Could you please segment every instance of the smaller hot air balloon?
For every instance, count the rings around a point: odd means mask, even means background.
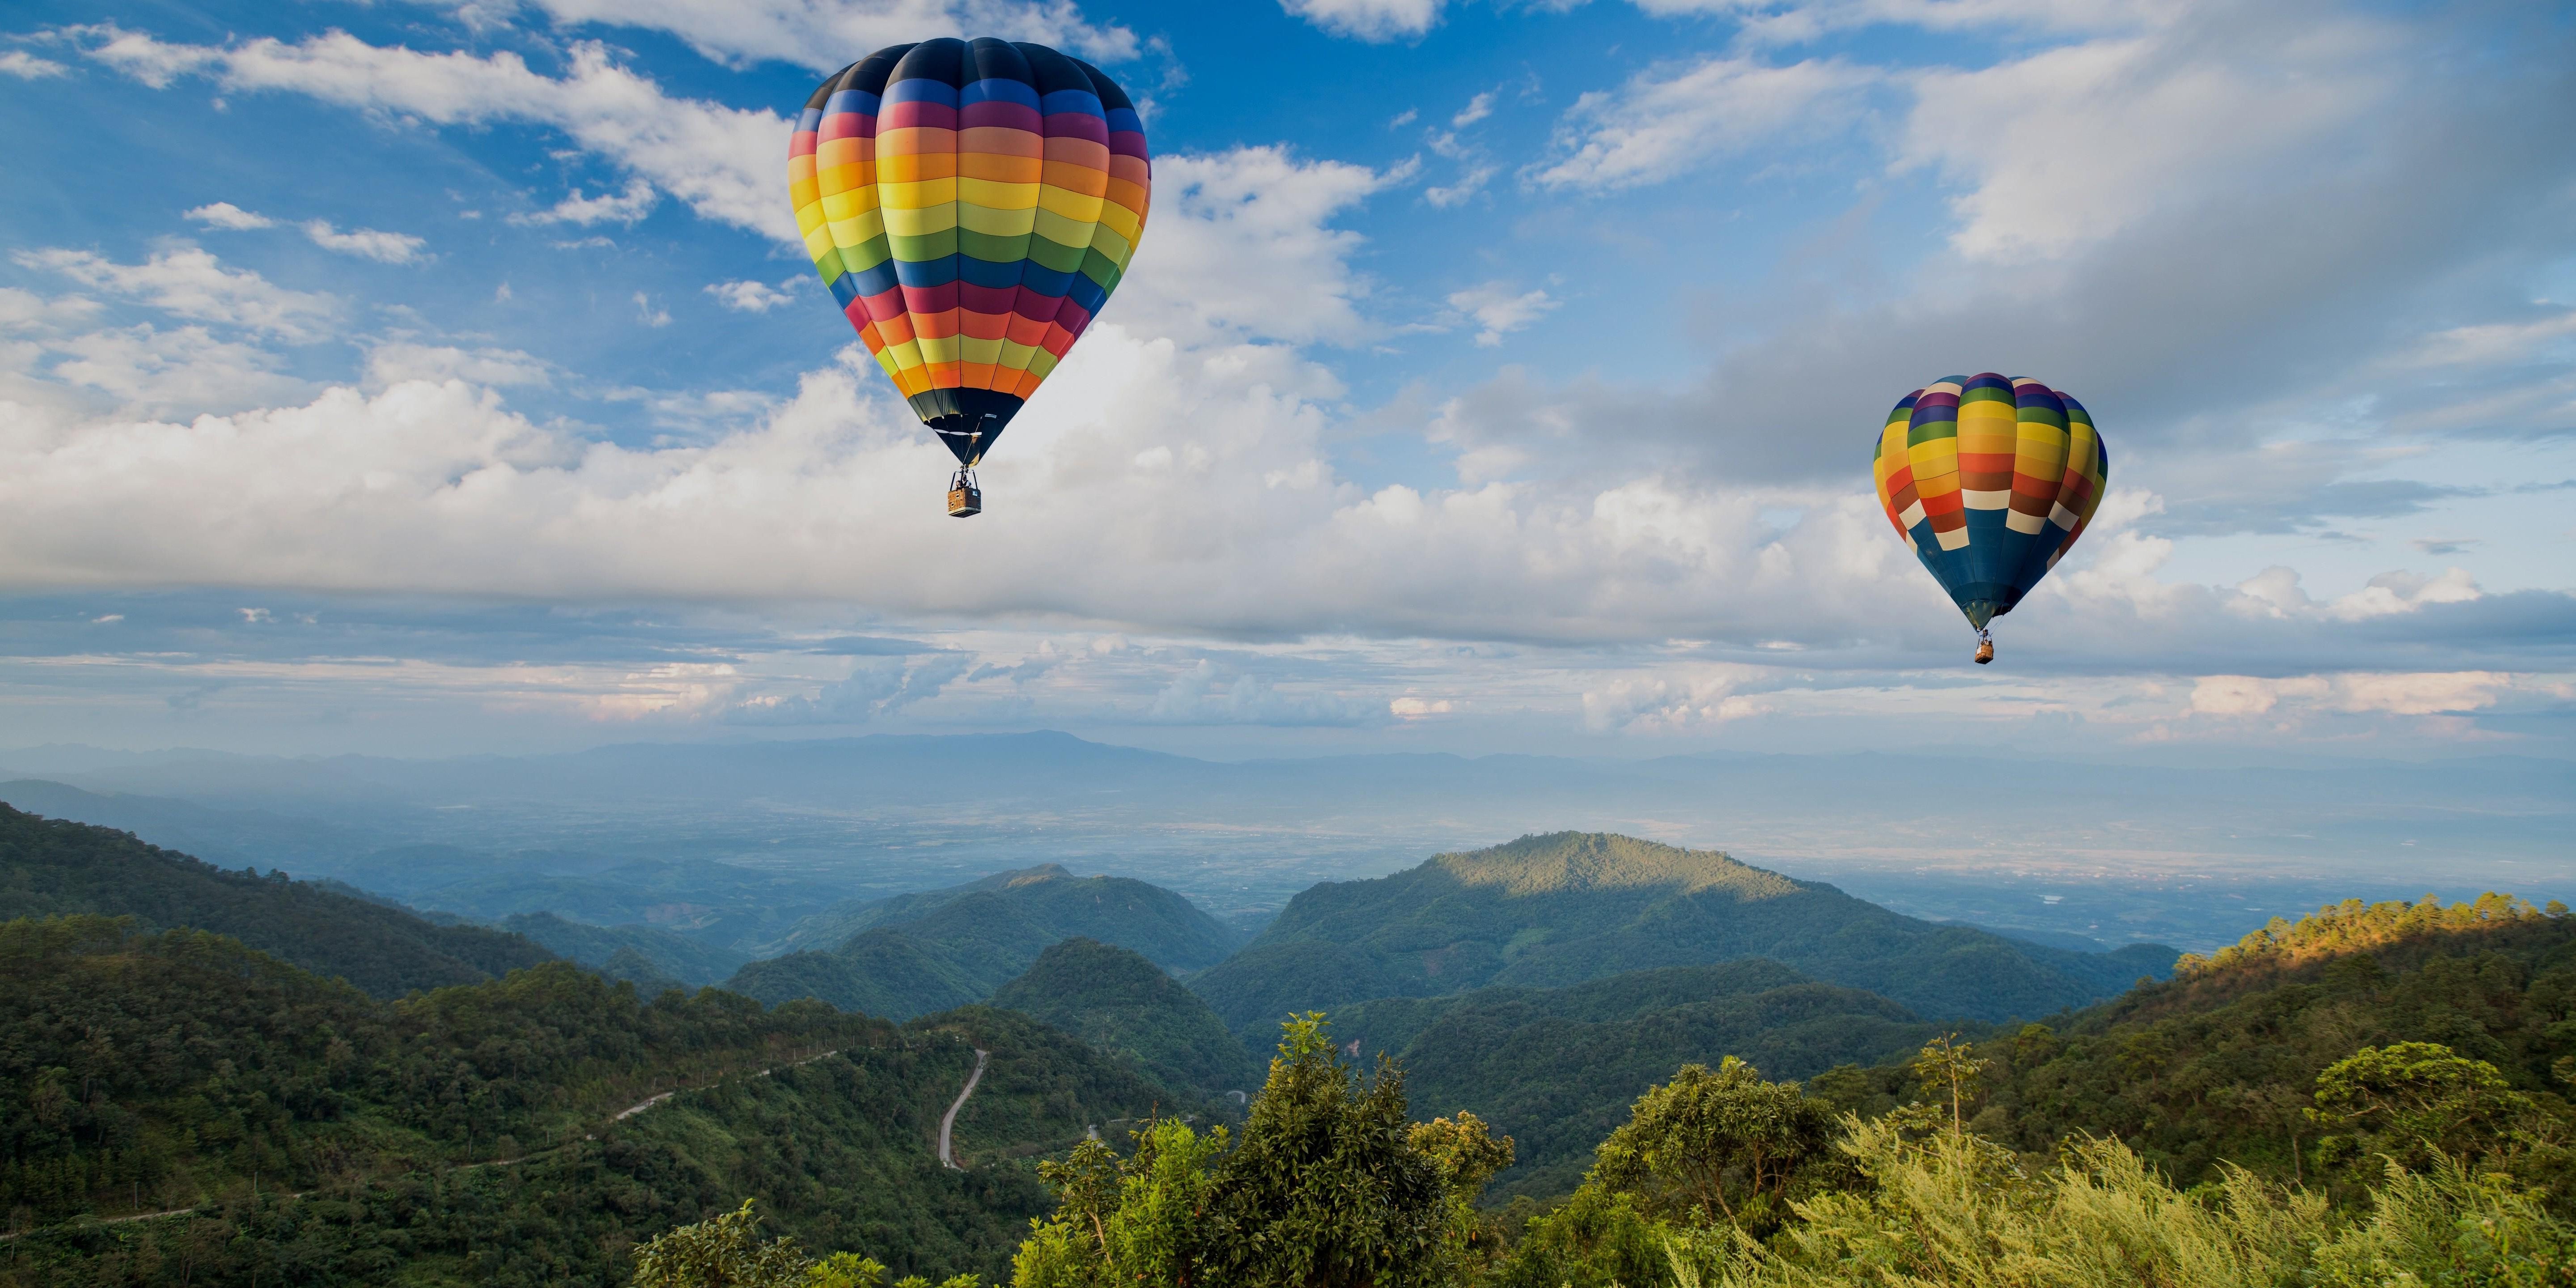
[[[2088,412],[2075,398],[2033,380],[1985,374],[1946,377],[1897,401],[1874,445],[1873,470],[1878,498],[1891,523],[1961,610],[1980,638],[1974,661],[1989,664],[1994,652],[1988,624],[2011,609],[2043,578],[2080,536],[2105,495],[2107,454]]]

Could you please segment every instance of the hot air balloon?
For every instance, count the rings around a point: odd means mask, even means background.
[[[986,39],[937,39],[882,49],[826,78],[809,98],[792,137],[789,163],[790,201],[817,269],[842,311],[913,410],[957,458],[948,512],[962,518],[982,509],[975,467],[1118,286],[1142,232],[1150,189],[1149,156],[1140,118],[1128,96],[1100,70],[1042,45]]]
[[[1886,516],[1979,633],[1978,664],[1993,660],[1990,620],[2007,613],[2047,574],[2080,536],[2105,495],[2107,454],[2088,412],[2075,398],[2033,380],[1983,373],[1970,377],[1953,375],[1908,395],[1894,406],[1873,448],[1876,491]]]

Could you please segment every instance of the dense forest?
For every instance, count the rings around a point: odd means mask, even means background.
[[[205,931],[145,931],[132,920],[76,916],[0,924],[0,1202],[11,1224],[0,1281],[14,1286],[149,1283],[622,1283],[634,1243],[759,1193],[785,1227],[822,1244],[871,1247],[903,1273],[1000,1275],[1030,1219],[1048,1209],[1035,1161],[1102,1127],[1174,1106],[1171,1092],[1029,1018],[979,1007],[897,1025],[804,1001],[773,1008],[715,989],[650,998],[562,962],[386,1002]],[[955,1137],[968,1171],[942,1169],[930,1153],[939,1117],[965,1082],[978,1047],[993,1053],[982,1091],[958,1114]]]
[[[554,955],[521,936],[473,926],[436,924],[409,912],[288,878],[282,873],[232,872],[137,840],[129,833],[39,817],[0,804],[0,919],[69,914],[132,916],[155,928],[187,927],[224,934],[308,970],[337,976],[378,997],[483,980],[548,960]]]
[[[1375,880],[1324,883],[1299,894],[1253,945],[1189,981],[1248,1042],[1291,1011],[1392,997],[1433,995],[1492,985],[1554,988],[1634,970],[1758,958],[1775,960],[1824,982],[1871,991],[1932,1018],[2038,1016],[2112,995],[2171,968],[2174,951],[2149,944],[2091,955],[2024,943],[1970,927],[1936,924],[1896,914],[1821,884],[1796,881],[1713,852],[1685,850],[1620,836],[1571,832],[1534,836],[1474,853],[1440,855],[1413,869]]]

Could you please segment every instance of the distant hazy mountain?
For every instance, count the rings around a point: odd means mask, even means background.
[[[1254,945],[1189,982],[1240,1035],[1264,1028],[1286,1012],[1379,998],[1441,994],[1492,985],[1561,986],[1633,970],[1764,957],[1828,981],[1881,994],[1925,1016],[2038,1016],[2117,993],[2141,976],[2167,972],[2176,954],[2158,946],[2137,946],[2112,954],[2083,954],[2015,941],[1976,928],[1923,922],[1853,898],[1830,886],[1796,881],[1710,851],[1691,851],[1614,835],[1557,832],[1467,854],[1447,854],[1383,879],[1319,885],[1297,896]]]
[[[285,878],[225,870],[105,828],[39,817],[0,804],[0,919],[68,914],[135,917],[149,928],[195,928],[227,935],[304,969],[341,978],[378,997],[478,981],[553,959],[545,949],[520,936],[477,927],[438,925],[396,908]]]
[[[720,983],[752,959],[747,954],[705,943],[660,927],[641,925],[596,926],[570,921],[549,912],[514,915],[502,922],[502,928],[528,938],[560,956],[647,987],[666,979],[680,985],[710,985]],[[636,959],[617,969],[606,969],[626,954]]]
[[[832,930],[858,929],[832,951],[804,950],[745,966],[725,987],[771,1002],[811,995],[841,1007],[900,1019],[982,999],[1003,982],[1029,967],[1047,946],[1076,935],[1127,948],[1169,969],[1199,968],[1222,960],[1235,941],[1227,928],[1179,894],[1140,881],[1103,876],[1080,878],[1058,865],[1048,864],[946,889],[858,903],[824,914]],[[826,932],[818,928],[801,935],[805,943]]]
[[[1918,1046],[1934,1029],[1899,1005],[1869,992],[1821,983],[1773,961],[1754,960],[1628,972],[1562,988],[1491,987],[1438,997],[1384,999],[1335,1009],[1329,1016],[1334,1039],[1355,1042],[1364,1065],[1383,1053],[1402,1061],[1416,1118],[1471,1110],[1517,1140],[1518,1165],[1498,1179],[1495,1196],[1564,1194],[1578,1182],[1596,1144],[1624,1119],[1633,1100],[1685,1062],[1715,1065],[1728,1054],[1750,1060],[1769,1078],[1806,1078],[1840,1063],[1868,1064]]]
[[[1003,984],[991,997],[990,1006],[1025,1013],[1079,1038],[1093,1048],[1131,1058],[1154,1079],[1175,1090],[1210,1096],[1258,1090],[1265,1071],[1204,1001],[1136,952],[1078,936],[1049,945],[1027,972]]]

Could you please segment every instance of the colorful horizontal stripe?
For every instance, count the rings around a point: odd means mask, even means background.
[[[1872,452],[1876,495],[1889,521],[1979,630],[2014,607],[2074,544],[2097,509],[2107,485],[2107,455],[2087,411],[2072,397],[2032,380],[1984,374],[1947,377],[1898,400],[1880,431]]]
[[[1039,44],[944,39],[885,48],[827,78],[810,97],[790,143],[789,196],[814,264],[839,306],[897,388],[964,464],[974,464],[1088,326],[1123,277],[1142,233],[1151,194],[1150,158],[1140,117],[1124,91],[1097,69]]]

